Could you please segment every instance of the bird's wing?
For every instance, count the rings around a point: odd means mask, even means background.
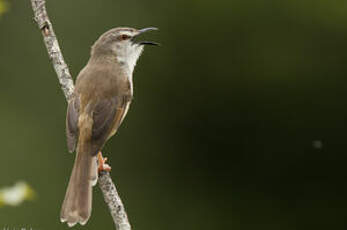
[[[109,99],[104,99],[100,101],[94,106],[93,111],[93,121],[91,141],[92,143],[93,152],[97,153],[103,146],[109,137],[115,133],[119,126],[125,114],[126,109],[130,101],[127,97],[121,96],[117,96]]]
[[[69,103],[67,108],[66,123],[66,130],[67,144],[69,152],[74,152],[76,147],[76,143],[78,138],[78,126],[79,112],[80,102],[78,97],[74,97]]]

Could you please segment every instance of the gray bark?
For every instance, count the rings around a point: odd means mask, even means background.
[[[47,49],[50,61],[52,62],[53,66],[58,77],[59,82],[67,100],[69,100],[74,90],[74,86],[72,78],[67,65],[65,62],[62,54],[55,34],[51,23],[48,16],[45,5],[45,0],[31,0],[32,6],[34,13],[34,19],[37,23],[39,28],[42,32],[44,43]]]
[[[128,220],[127,214],[125,211],[124,206],[122,202],[115,186],[108,172],[102,172],[98,180],[98,183],[100,188],[103,192],[104,199],[106,203],[107,203],[116,226],[116,229],[123,230],[131,230],[131,228],[130,224]]]

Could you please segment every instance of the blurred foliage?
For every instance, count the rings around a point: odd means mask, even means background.
[[[9,6],[7,1],[5,0],[0,0],[0,16],[7,11]]]
[[[114,178],[134,229],[148,230],[207,229],[277,230],[324,229],[344,230],[347,204],[346,166],[347,68],[347,1],[330,0],[256,0],[179,0],[171,1],[149,0],[100,0],[89,4],[82,0],[47,1],[47,8],[67,63],[75,77],[89,59],[90,47],[100,34],[115,26],[130,26],[138,28],[155,25],[161,31],[145,35],[163,45],[157,49],[148,47],[137,64],[134,75],[134,100],[127,116],[116,136],[109,141],[104,152],[109,158]],[[39,202],[26,202],[16,208],[5,206],[1,208],[0,223],[16,227],[24,224],[35,229],[70,229],[59,222],[60,207],[71,171],[74,155],[68,154],[65,141],[65,116],[66,104],[37,27],[32,21],[33,16],[30,1],[11,1],[11,9],[0,21],[0,135],[2,156],[0,171],[0,186],[22,178],[33,186],[41,196]],[[99,190],[94,191],[93,213],[87,225],[78,229],[113,229],[113,223]]]
[[[23,201],[28,200],[33,200],[35,196],[35,193],[33,189],[25,182],[17,182],[14,186],[10,187],[8,187],[0,188],[0,207],[5,205],[12,206],[16,206],[20,205]]]

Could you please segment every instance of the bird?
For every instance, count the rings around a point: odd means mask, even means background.
[[[70,153],[76,151],[75,160],[63,203],[61,209],[60,218],[61,222],[66,222],[70,228],[78,223],[82,225],[86,224],[91,215],[92,207],[92,188],[97,182],[99,171],[108,171],[112,168],[105,163],[106,159],[102,157],[101,151],[106,142],[114,135],[126,116],[133,97],[133,72],[137,61],[146,45],[160,45],[152,41],[142,41],[138,39],[140,35],[148,31],[158,30],[154,27],[149,27],[142,29],[137,29],[126,27],[117,27],[109,30],[100,36],[92,46],[89,60],[85,67],[81,70],[77,77],[74,91],[71,98],[68,103],[66,115],[66,130],[67,146]]]

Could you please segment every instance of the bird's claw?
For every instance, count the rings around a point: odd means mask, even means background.
[[[98,155],[98,171],[99,173],[104,171],[109,172],[111,171],[111,166],[105,163],[107,161],[107,157],[103,158],[105,157],[103,157],[101,152],[99,152]]]

